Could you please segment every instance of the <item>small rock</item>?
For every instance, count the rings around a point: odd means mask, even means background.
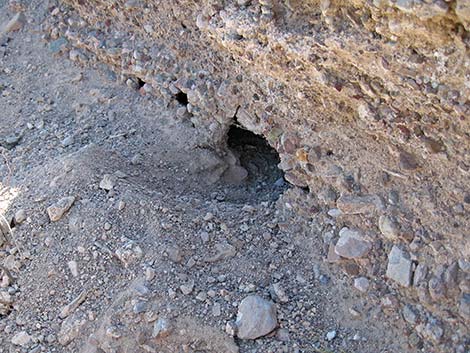
[[[170,322],[167,318],[159,318],[155,323],[153,329],[152,337],[155,338],[162,338],[166,337],[170,334],[172,330],[172,326]]]
[[[399,164],[400,168],[404,170],[411,171],[417,169],[419,166],[415,156],[412,154],[405,151],[402,151],[399,156]]]
[[[78,277],[79,274],[78,269],[78,265],[76,261],[72,260],[73,261],[69,261],[67,264],[71,273],[73,277]]]
[[[185,284],[180,286],[180,288],[181,292],[185,295],[190,295],[194,288],[194,281],[191,281]]]
[[[418,316],[415,308],[410,305],[406,305],[403,307],[402,314],[405,321],[413,325],[417,323],[418,320]]]
[[[326,337],[327,341],[332,341],[335,337],[336,339],[337,332],[334,330],[330,331],[326,334]]]
[[[145,277],[146,281],[150,282],[154,279],[156,274],[154,269],[150,267],[147,267],[145,270]]]
[[[21,331],[14,335],[11,340],[12,344],[23,347],[27,347],[30,343],[32,338],[26,331]]]
[[[215,317],[219,317],[221,314],[221,307],[219,303],[214,303],[213,307],[212,308],[212,315]]]
[[[363,292],[367,292],[367,291],[369,287],[369,281],[367,278],[363,277],[359,277],[354,280],[354,287],[360,291]]]
[[[169,246],[166,251],[170,260],[175,263],[181,263],[181,262],[183,259],[181,250],[178,247],[174,246]]]
[[[230,258],[236,255],[236,248],[230,244],[226,243],[219,243],[215,244],[216,252],[216,253],[213,257],[209,257],[204,261],[209,262],[215,262],[226,259]]]
[[[113,190],[113,189],[116,184],[116,177],[112,175],[108,174],[105,174],[99,185],[100,188],[107,191]]]
[[[340,237],[335,247],[335,253],[340,256],[345,258],[352,259],[359,258],[365,256],[371,250],[371,245],[369,241],[365,240],[362,234],[357,231],[351,230],[347,228],[342,228],[339,234]]]
[[[289,298],[286,293],[284,289],[281,285],[280,283],[275,283],[270,287],[271,296],[275,301],[283,303],[287,303],[289,300]]]
[[[388,264],[386,272],[386,276],[396,282],[405,287],[409,287],[411,285],[412,273],[412,261],[411,261],[408,253],[400,249],[398,246],[394,245],[388,257]]]
[[[20,224],[24,222],[26,219],[27,218],[25,210],[21,209],[15,213],[14,219],[16,224]]]
[[[396,240],[399,234],[399,228],[398,223],[394,217],[383,215],[379,217],[379,228],[381,232],[387,239],[392,240]]]
[[[277,325],[277,317],[275,304],[256,295],[252,295],[247,297],[240,303],[236,320],[237,332],[237,336],[241,339],[255,339],[266,335],[275,329]]]
[[[47,212],[49,217],[52,222],[56,222],[60,220],[67,211],[71,208],[75,201],[75,197],[71,196],[67,197],[65,197],[61,199],[56,203],[52,205],[47,208]]]
[[[143,252],[139,245],[132,241],[130,241],[116,251],[115,253],[119,260],[123,263],[126,268],[130,265],[136,262],[142,258],[143,254]]]
[[[237,329],[236,324],[231,321],[230,321],[226,323],[225,327],[225,331],[228,335],[233,337],[234,335],[235,337]]]

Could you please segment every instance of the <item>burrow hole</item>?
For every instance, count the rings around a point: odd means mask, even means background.
[[[249,190],[258,193],[264,193],[273,199],[277,199],[282,192],[287,188],[288,184],[285,180],[283,171],[277,166],[280,162],[279,155],[275,149],[269,145],[268,141],[263,136],[257,135],[250,131],[245,129],[236,122],[229,128],[228,135],[227,145],[236,155],[239,159],[240,165],[247,170],[248,176],[244,184]]]
[[[146,83],[146,82],[139,78],[137,78],[137,81],[138,89],[141,89]]]
[[[175,95],[175,99],[182,105],[187,106],[189,102],[188,99],[187,94],[183,92],[180,92]]]

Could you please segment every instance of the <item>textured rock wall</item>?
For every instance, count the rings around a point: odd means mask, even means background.
[[[348,230],[335,231],[331,239],[329,260],[353,274],[359,271],[383,281],[400,293],[405,302],[412,303],[425,312],[427,319],[410,323],[418,334],[447,348],[455,346],[468,334],[470,279],[470,243],[468,239],[470,199],[469,109],[470,77],[468,48],[470,41],[470,2],[463,0],[355,0],[346,2],[337,0],[237,0],[175,1],[141,0],[65,0],[59,7],[51,7],[51,15],[44,27],[52,52],[66,52],[73,61],[106,63],[127,84],[175,108],[175,119],[189,121],[207,137],[200,147],[216,150],[221,159],[230,160],[226,144],[228,128],[236,121],[248,130],[264,136],[279,153],[286,180],[310,192],[304,213],[326,211]]]

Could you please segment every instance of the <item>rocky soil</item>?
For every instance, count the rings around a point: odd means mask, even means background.
[[[432,167],[442,162],[433,180],[421,154],[396,149],[401,170],[382,166],[382,181],[375,180],[376,157],[388,147],[377,141],[373,150],[361,150],[367,143],[344,142],[346,131],[321,132],[321,138],[329,141],[320,146],[300,146],[299,138],[287,125],[266,129],[276,108],[262,108],[267,115],[254,113],[253,102],[226,107],[223,98],[232,96],[237,88],[255,101],[265,98],[263,85],[281,89],[274,81],[260,83],[252,77],[240,77],[242,67],[234,64],[234,72],[215,87],[211,77],[219,74],[213,64],[231,62],[226,56],[201,64],[200,59],[189,60],[196,26],[207,29],[215,38],[249,47],[250,34],[225,33],[227,27],[215,25],[218,18],[241,29],[244,15],[260,16],[268,23],[281,9],[267,1],[227,3],[225,11],[217,1],[210,2],[214,28],[209,25],[209,14],[191,15],[179,24],[182,41],[173,44],[183,53],[176,65],[169,39],[175,19],[162,20],[159,33],[151,21],[141,27],[137,13],[154,14],[138,1],[116,2],[112,11],[100,2],[76,2],[75,8],[53,1],[0,1],[0,114],[1,176],[0,293],[0,352],[360,352],[469,352],[470,303],[468,240],[463,230],[468,222],[468,183],[457,169],[450,169],[445,152],[424,134],[418,138],[433,151],[423,155]],[[418,204],[407,188],[415,184],[417,194],[439,196],[431,181],[439,179],[446,169],[462,192],[454,198],[455,217],[439,224],[442,207],[431,207],[432,200]],[[373,161],[361,178],[361,172],[344,173],[362,152]],[[292,12],[279,27],[291,29],[299,2],[289,1],[286,6]],[[451,223],[456,234],[452,242],[435,231]],[[335,91],[346,95],[347,79],[336,77]],[[134,25],[147,33],[146,41],[128,22],[127,11],[134,11]],[[437,6],[432,8],[447,24],[456,19]],[[423,95],[412,95],[406,109],[413,110]],[[366,118],[376,102],[372,99],[359,113]],[[165,17],[172,5],[161,2],[159,16]],[[154,62],[164,63],[168,69],[158,77]],[[167,23],[168,37],[164,45],[159,41]],[[338,167],[348,147],[352,157]],[[293,155],[302,163],[303,172],[291,162]],[[154,37],[153,54],[144,46]],[[451,151],[451,155],[466,148],[464,143]],[[421,209],[424,215],[419,222],[413,216]],[[100,15],[106,9],[116,22]],[[321,178],[335,181],[327,185],[319,183]],[[343,15],[357,21],[355,15],[346,11]],[[328,8],[321,7],[327,18],[331,17]],[[317,179],[299,179],[299,173]],[[466,117],[457,128],[469,125]],[[303,131],[303,139],[316,129]],[[338,137],[337,145],[327,138]],[[174,75],[186,70],[187,76]],[[444,194],[454,187],[446,185]],[[348,108],[342,108],[346,120]]]

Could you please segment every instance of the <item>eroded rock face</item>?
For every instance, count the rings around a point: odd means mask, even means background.
[[[44,26],[54,52],[68,52],[75,62],[105,62],[126,84],[175,108],[175,120],[188,121],[206,136],[201,146],[215,150],[223,161],[227,155],[226,134],[235,117],[239,125],[265,137],[279,153],[286,179],[296,186],[307,188],[320,207],[327,204],[341,210],[340,219],[345,226],[376,235],[382,241],[374,245],[374,253],[364,252],[382,276],[386,274],[388,250],[395,243],[418,264],[417,274],[408,264],[402,286],[405,300],[420,302],[432,313],[442,306],[458,317],[459,301],[466,289],[469,273],[457,270],[455,286],[436,301],[426,299],[431,274],[457,261],[468,261],[470,254],[466,232],[469,226],[470,190],[469,117],[469,7],[466,1],[319,1],[223,1],[219,0],[166,2],[154,0],[140,1],[85,1],[65,0]],[[217,164],[220,177],[228,169]],[[455,320],[455,326],[464,325],[463,321]]]

